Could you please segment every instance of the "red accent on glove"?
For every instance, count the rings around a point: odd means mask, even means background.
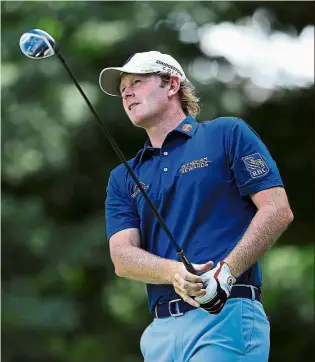
[[[219,274],[221,271],[222,267],[224,263],[222,260],[220,263],[220,266],[218,270],[216,271],[214,275],[214,279],[217,279]]]

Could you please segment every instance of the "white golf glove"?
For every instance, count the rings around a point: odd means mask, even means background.
[[[201,275],[201,276],[206,287],[206,293],[204,296],[196,297],[194,299],[202,305],[200,307],[206,310],[211,314],[218,314],[222,309],[230,295],[232,287],[236,280],[231,273],[229,266],[225,262],[220,261],[215,268]]]

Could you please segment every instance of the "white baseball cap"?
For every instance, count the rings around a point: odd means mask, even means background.
[[[148,51],[150,52],[137,53],[131,56],[122,67],[112,67],[103,69],[101,73],[100,72],[99,82],[101,89],[107,94],[113,96],[121,96],[119,88],[122,73],[138,74],[161,73],[168,74],[172,76],[178,76],[182,83],[186,78],[185,73],[180,65],[172,56],[155,51]]]

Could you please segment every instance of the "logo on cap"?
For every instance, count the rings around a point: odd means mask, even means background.
[[[172,73],[177,72],[181,77],[183,76],[182,72],[178,70],[175,66],[168,64],[159,60],[156,60],[156,64],[159,64],[163,66],[163,70],[166,70],[168,74],[169,73],[172,74]]]
[[[192,128],[192,125],[188,124],[184,124],[181,129],[186,132],[190,132]]]

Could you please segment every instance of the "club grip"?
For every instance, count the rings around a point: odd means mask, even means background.
[[[188,271],[193,274],[196,275],[198,275],[195,269],[192,264],[188,259],[185,254],[183,250],[182,250],[176,254],[180,255],[179,256],[181,260],[185,266],[187,270]],[[204,290],[205,288],[206,290],[206,286],[204,282],[202,282]]]
[[[176,254],[180,255],[179,256],[181,260],[185,266],[187,270],[188,271],[193,274],[197,275],[197,273],[191,262],[188,259],[185,254],[183,250],[182,250]]]

